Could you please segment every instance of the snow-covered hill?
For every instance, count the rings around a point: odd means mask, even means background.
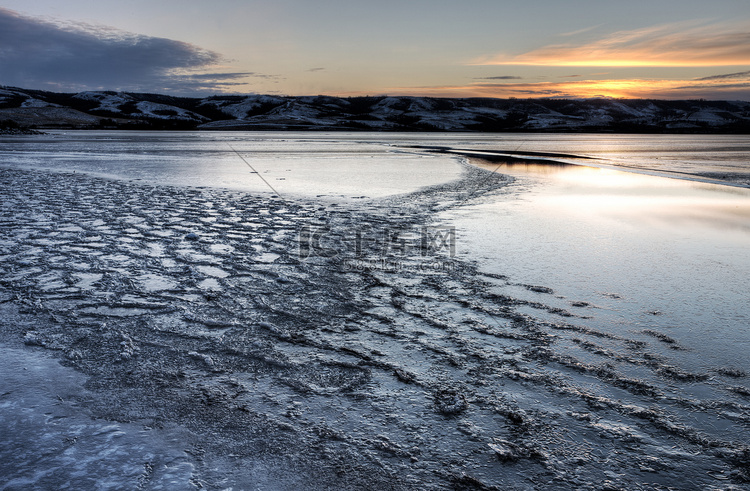
[[[266,95],[216,96],[205,98],[180,98],[162,95],[101,91],[64,94],[0,86],[0,119],[27,126],[43,128],[64,127],[90,128],[105,127],[171,129],[272,129],[430,131],[605,131],[640,132],[750,132],[750,102],[689,100],[685,101],[598,99],[574,100],[548,99],[461,99],[383,96],[343,98],[326,96],[291,97]]]

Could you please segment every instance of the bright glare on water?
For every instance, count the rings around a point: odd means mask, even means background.
[[[589,302],[597,307],[594,321],[613,330],[630,331],[659,328],[678,338],[701,356],[688,356],[695,364],[734,363],[740,366],[750,366],[750,313],[747,280],[750,276],[750,190],[611,170],[570,165],[484,165],[487,169],[516,176],[516,194],[448,212],[443,218],[456,225],[460,233],[458,249],[465,257],[478,259],[486,271],[507,275],[521,283],[545,285],[570,300]]]

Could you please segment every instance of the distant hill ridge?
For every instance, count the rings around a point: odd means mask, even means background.
[[[76,93],[59,93],[0,86],[0,127],[60,128],[187,129],[214,130],[327,130],[412,131],[460,131],[639,132],[750,133],[750,102],[740,101],[610,99],[530,99],[440,98],[395,96],[340,97],[324,96],[224,95],[201,98],[174,97],[166,95],[104,91],[91,91]]]

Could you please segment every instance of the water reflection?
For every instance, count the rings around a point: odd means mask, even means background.
[[[537,200],[538,205],[547,205],[550,209],[563,210],[569,213],[597,214],[622,219],[669,226],[678,226],[696,221],[709,228],[725,228],[750,230],[750,189],[740,188],[688,180],[667,178],[603,168],[561,163],[514,163],[500,164],[478,162],[479,166],[492,171],[511,175],[521,179],[540,179],[545,192]]]
[[[442,218],[456,226],[458,255],[478,259],[483,271],[509,276],[516,282],[551,287],[560,298],[582,300],[598,307],[591,326],[625,335],[646,328],[667,330],[692,350],[670,356],[683,358],[685,366],[733,362],[750,364],[750,315],[746,285],[750,270],[750,190],[592,167],[530,163],[502,165],[485,163],[484,168],[516,177],[516,192],[442,214]],[[648,312],[662,312],[656,317]]]
[[[513,175],[549,175],[565,173],[580,167],[579,165],[552,161],[544,163],[533,162],[531,163],[527,162],[493,163],[487,163],[477,159],[474,164],[482,168],[495,172]]]

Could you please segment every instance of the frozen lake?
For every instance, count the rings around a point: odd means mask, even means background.
[[[16,139],[0,146],[0,162],[21,167],[83,172],[95,175],[129,179],[168,185],[218,187],[257,193],[330,198],[377,197],[410,192],[422,186],[436,184],[454,179],[460,174],[460,167],[449,157],[395,151],[378,141],[357,140],[353,137],[338,138],[334,135],[282,133],[214,133],[96,132],[82,131],[69,133],[56,132],[32,139]]]
[[[476,134],[223,132],[183,133],[81,131],[7,139],[0,148],[0,160],[4,165],[80,172],[157,184],[226,188],[254,192],[329,199],[378,198],[405,193],[456,179],[462,171],[456,155],[430,153],[424,148],[436,146],[490,152],[532,152],[566,154],[542,159],[600,166],[596,168],[540,163],[483,166],[488,170],[517,177],[510,193],[450,213],[444,218],[462,232],[458,249],[467,259],[480,259],[495,273],[509,274],[523,281],[554,284],[555,288],[627,314],[633,320],[645,311],[660,311],[666,317],[647,321],[671,323],[698,338],[703,335],[734,340],[736,356],[750,353],[747,337],[749,318],[744,282],[750,275],[750,193],[747,189],[653,177],[642,172],[698,179],[704,174],[750,174],[750,139],[746,136],[704,135],[644,135]],[[629,299],[612,305],[602,293],[619,294]],[[641,173],[611,170],[614,165]]]
[[[454,160],[445,155],[436,155],[414,147],[439,146],[489,152],[546,152],[567,154],[556,159],[603,166],[618,166],[635,170],[674,173],[723,175],[730,174],[750,175],[750,140],[746,136],[708,135],[636,135],[401,133],[184,132],[79,131],[72,132],[51,131],[48,135],[29,137],[3,137],[0,153],[0,162],[6,165],[76,171],[157,183],[194,186],[214,186],[256,192],[269,192],[269,184],[280,193],[353,197],[362,194],[373,197],[402,193],[455,178],[459,172]]]
[[[17,485],[85,483],[107,466],[114,487],[184,483],[218,489],[275,483],[280,488],[437,488],[480,483],[508,488],[597,488],[604,476],[613,487],[632,489],[659,485],[694,489],[745,481],[750,426],[750,310],[746,282],[750,274],[750,190],[740,186],[748,173],[746,136],[564,135],[56,132],[41,136],[1,138],[0,292],[8,354],[0,404],[1,431],[16,430],[3,472]],[[356,250],[333,250],[330,256],[300,257],[299,232],[312,224],[341,241],[363,231],[411,233],[426,223],[456,227],[456,258],[443,258],[456,269],[356,270],[344,266]],[[470,152],[511,159],[511,164],[466,158]],[[75,368],[52,375],[53,355]],[[396,259],[412,267],[426,258],[396,253]],[[374,240],[364,248],[371,255],[383,254]],[[706,183],[725,175],[732,186]],[[56,425],[39,428],[49,413]]]
[[[546,285],[570,301],[590,302],[595,325],[620,334],[659,327],[691,348],[682,361],[693,368],[725,363],[743,367],[750,366],[750,296],[746,281],[750,276],[750,190],[590,167],[535,164],[500,165],[484,164],[484,168],[514,176],[519,191],[510,197],[454,209],[444,215],[445,221],[459,227],[459,254],[479,261],[487,271],[508,276],[519,282]]]
[[[452,210],[441,218],[459,230],[458,251],[462,258],[479,261],[492,273],[509,275],[517,281],[544,284],[565,296],[598,306],[596,318],[619,330],[659,327],[671,330],[702,353],[698,360],[750,366],[750,300],[745,283],[750,274],[750,190],[688,181],[725,173],[750,175],[750,137],[739,135],[670,135],[327,133],[220,132],[182,133],[81,131],[52,133],[43,136],[6,138],[0,150],[3,165],[80,172],[157,184],[226,188],[252,192],[330,199],[383,198],[454,180],[460,175],[459,155],[429,153],[430,146],[489,152],[560,154],[513,165],[484,164],[489,171],[515,176],[516,181],[506,194]],[[559,161],[598,166],[558,165]],[[672,180],[647,173],[681,177]],[[637,173],[616,171],[617,166]]]

